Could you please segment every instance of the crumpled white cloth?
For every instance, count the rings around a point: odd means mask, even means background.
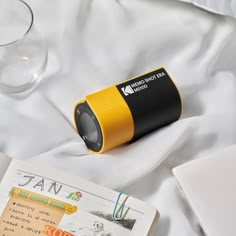
[[[60,168],[95,182],[127,193],[150,203],[160,211],[161,217],[154,235],[163,236],[194,236],[203,234],[198,223],[178,192],[178,186],[172,174],[171,169],[183,163],[203,156],[223,147],[236,143],[236,131],[235,127],[236,113],[235,101],[236,97],[236,21],[232,18],[211,14],[186,3],[163,0],[98,0],[37,1],[26,0],[35,12],[35,25],[44,36],[49,50],[49,62],[46,77],[29,97],[21,99],[0,95],[0,150],[15,159],[27,159],[32,162]],[[163,65],[175,81],[183,97],[184,109],[181,119],[169,126],[149,134],[132,144],[120,147],[101,155],[95,155],[89,152],[73,127],[73,106],[88,94]]]
[[[236,0],[222,0],[218,1],[214,0],[181,0],[187,2],[192,3],[195,5],[203,8],[210,11],[221,14],[236,17]]]

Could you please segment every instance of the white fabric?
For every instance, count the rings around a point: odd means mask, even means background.
[[[236,17],[236,0],[198,0],[180,0],[182,1],[192,3],[195,5],[203,8],[210,11],[221,14]]]
[[[8,157],[2,153],[0,153],[0,184],[1,182],[1,181],[5,173],[5,171],[9,165],[11,161],[11,158]]]
[[[72,0],[42,1],[27,0],[34,10],[36,27],[45,37],[49,50],[49,64],[46,77],[33,93],[29,97],[19,99],[0,95],[0,151],[18,159],[28,159],[32,162],[60,168],[70,173],[74,173],[100,184],[124,191],[153,205],[160,211],[161,217],[155,235],[166,236],[192,236],[201,235],[198,224],[189,211],[185,212],[177,192],[176,182],[171,172],[172,168],[224,146],[230,145],[236,142],[236,129],[234,129],[236,117],[236,71],[235,67],[236,55],[236,23],[234,19],[211,14],[185,3],[174,1],[128,0]],[[87,94],[153,69],[163,64],[178,85],[184,101],[184,109],[181,120],[169,126],[147,135],[133,144],[123,146],[101,155],[94,155],[88,151],[72,126],[73,106]]]

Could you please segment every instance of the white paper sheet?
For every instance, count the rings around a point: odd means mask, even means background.
[[[236,227],[235,223],[236,213],[235,211],[236,207],[235,199],[236,195],[235,187],[236,183],[236,174],[235,170],[236,162],[235,156],[236,152],[236,145],[216,152],[208,157],[203,157],[197,160],[189,162],[173,169],[173,173],[181,187],[181,191],[191,206],[191,207],[199,220],[203,229],[207,236],[236,235]]]

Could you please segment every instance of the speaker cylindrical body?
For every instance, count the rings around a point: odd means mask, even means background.
[[[154,130],[169,124],[179,119],[182,111],[182,107],[181,98],[178,90],[174,83],[164,68],[161,68],[142,75],[128,80],[124,82],[86,96],[85,100],[79,102],[75,107],[74,116],[76,125],[78,132],[88,146],[92,151],[102,153],[114,147],[139,138],[144,135]]]

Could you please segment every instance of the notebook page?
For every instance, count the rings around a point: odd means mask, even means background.
[[[52,236],[57,233],[63,236],[81,236],[85,235],[90,236],[102,234],[101,235],[143,236],[148,235],[153,222],[157,215],[157,211],[143,202],[131,197],[127,200],[125,210],[129,207],[131,207],[124,221],[116,222],[112,219],[112,213],[117,200],[118,193],[114,191],[83,180],[76,176],[72,176],[57,170],[34,166],[25,162],[19,161],[13,161],[9,167],[0,187],[0,232],[4,233],[8,236],[22,236],[47,235]],[[122,196],[121,202],[126,197]]]

